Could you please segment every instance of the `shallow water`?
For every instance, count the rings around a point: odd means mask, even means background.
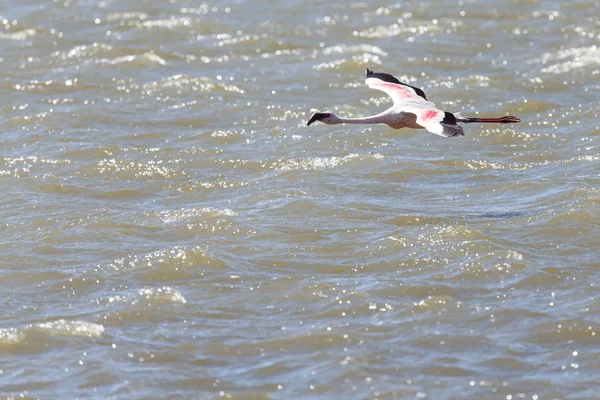
[[[0,317],[0,395],[13,398],[453,399],[600,399],[599,221],[600,1],[411,1],[396,3],[279,1],[183,2],[109,1],[0,2],[1,129],[0,190],[0,288],[5,295]],[[364,68],[388,72],[420,88],[441,108],[469,115],[518,115],[523,123],[507,125],[465,125],[466,138],[443,138],[421,131],[374,126],[305,124],[312,112],[329,110],[348,116],[371,115],[390,105],[386,95],[365,87]]]

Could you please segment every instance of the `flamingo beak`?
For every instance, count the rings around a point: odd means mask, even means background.
[[[326,113],[315,113],[310,119],[307,124],[307,126],[311,125],[312,123],[316,121],[320,121],[322,119],[327,117],[329,115]]]

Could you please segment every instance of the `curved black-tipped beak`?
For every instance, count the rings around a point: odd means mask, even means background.
[[[320,121],[322,119],[327,117],[329,115],[326,113],[315,113],[310,119],[307,124],[307,126],[311,125],[312,123],[316,121]]]

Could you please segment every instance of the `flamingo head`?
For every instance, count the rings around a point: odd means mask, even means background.
[[[313,115],[310,119],[307,124],[307,126],[311,124],[316,121],[319,121],[326,124],[332,124],[339,123],[339,118],[334,114],[330,112],[318,112]]]

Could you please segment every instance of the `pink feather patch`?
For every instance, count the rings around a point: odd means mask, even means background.
[[[415,97],[415,95],[410,89],[398,84],[388,83],[379,83],[378,81],[377,85],[385,87],[387,87],[393,90],[402,97],[406,98]]]
[[[440,111],[434,110],[428,110],[426,111],[425,111],[422,117],[423,120],[427,120],[436,118],[439,112]]]

